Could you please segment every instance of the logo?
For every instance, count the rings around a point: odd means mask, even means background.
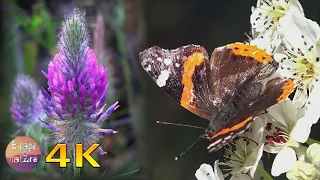
[[[25,172],[30,171],[36,167],[39,162],[41,155],[41,151],[39,146],[36,141],[29,137],[23,136],[19,136],[11,141],[8,145],[6,149],[6,159],[9,165],[14,169],[21,172]]]
[[[91,145],[83,154],[83,148],[82,144],[76,144],[75,149],[75,166],[78,168],[82,168],[83,166],[83,158],[85,158],[92,167],[100,167],[100,166],[97,161],[95,161],[91,155],[91,153],[95,151],[99,146],[99,144],[95,144]],[[67,157],[67,145],[65,144],[57,144],[53,149],[46,157],[45,159],[46,163],[59,163],[59,166],[63,168],[67,167],[67,163],[69,163],[72,161],[68,158]],[[55,158],[53,157],[59,150],[59,158]]]
[[[145,50],[140,53],[140,58],[141,64],[144,69],[157,84],[160,87],[183,107],[201,117],[209,121],[208,127],[200,137],[208,139],[210,143],[208,147],[209,152],[216,151],[233,139],[239,134],[243,133],[253,121],[255,116],[269,107],[285,99],[294,89],[294,84],[292,80],[283,78],[277,74],[278,64],[273,57],[258,47],[241,43],[235,43],[216,48],[213,52],[210,59],[205,49],[202,46],[194,45],[183,46],[173,50],[168,50],[155,46]]]

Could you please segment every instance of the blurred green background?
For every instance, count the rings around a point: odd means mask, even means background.
[[[1,53],[2,57],[0,83],[1,137],[1,156],[3,171],[1,179],[38,178],[36,179],[53,178],[37,173],[31,174],[10,173],[5,170],[8,166],[4,159],[5,147],[13,139],[9,136],[17,130],[12,121],[9,110],[11,85],[15,76],[20,73],[25,73],[36,79],[40,87],[46,87],[46,80],[39,70],[47,71],[47,65],[57,51],[56,46],[57,34],[64,16],[72,11],[73,7],[78,7],[86,11],[86,16],[88,27],[91,33],[91,45],[94,49],[101,63],[109,69],[109,79],[111,83],[109,101],[119,100],[121,107],[111,118],[106,125],[119,131],[118,135],[111,137],[106,137],[102,142],[104,150],[108,151],[108,155],[98,157],[102,168],[94,170],[99,178],[106,179],[129,172],[129,175],[123,176],[118,179],[175,180],[195,179],[195,172],[203,162],[211,164],[222,155],[220,151],[215,153],[209,154],[206,149],[208,141],[202,140],[177,162],[173,158],[183,151],[202,134],[202,130],[156,124],[157,120],[206,127],[208,122],[182,108],[164,93],[141,68],[137,53],[148,47],[155,45],[168,49],[190,44],[198,44],[204,46],[210,55],[215,47],[238,41],[242,42],[247,39],[244,33],[249,31],[251,7],[256,5],[256,0],[200,0],[55,0],[48,0],[10,1],[2,1],[1,11],[2,23],[2,34]],[[307,18],[320,22],[320,0],[300,0]],[[320,134],[315,132],[320,128],[320,124],[313,126],[311,137],[315,139],[320,139]],[[270,162],[266,161],[265,167],[270,167]],[[93,169],[88,168],[88,177]]]

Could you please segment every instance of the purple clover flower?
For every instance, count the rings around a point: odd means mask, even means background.
[[[48,73],[42,72],[48,80],[49,92],[42,88],[42,96],[40,100],[43,108],[50,120],[47,122],[43,121],[43,126],[53,131],[53,136],[49,139],[53,139],[58,143],[68,143],[70,148],[74,148],[76,144],[81,143],[86,149],[101,138],[107,134],[116,133],[114,130],[101,128],[102,124],[108,117],[111,113],[119,107],[118,102],[116,102],[108,108],[106,108],[106,100],[108,93],[107,89],[108,85],[107,69],[99,65],[95,54],[89,46],[89,39],[88,32],[85,25],[84,14],[79,9],[75,9],[72,13],[68,15],[63,23],[59,38],[58,46],[59,52],[49,64],[48,69]],[[99,149],[100,153],[104,153],[100,147]]]
[[[34,123],[40,111],[40,107],[41,107],[38,100],[39,90],[37,83],[31,78],[29,76],[23,75],[21,74],[16,77],[14,81],[11,100],[11,107],[10,109],[12,118],[16,121],[17,124],[22,126],[23,127]]]

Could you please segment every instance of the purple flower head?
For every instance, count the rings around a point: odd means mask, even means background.
[[[75,9],[66,19],[63,23],[59,38],[58,46],[59,52],[49,64],[48,69],[48,73],[42,72],[48,79],[49,92],[42,88],[42,95],[40,99],[42,107],[50,119],[50,122],[43,122],[44,127],[51,129],[54,133],[54,139],[59,143],[68,143],[72,148],[76,143],[81,143],[87,148],[98,141],[98,139],[109,133],[115,133],[117,132],[109,129],[105,130],[101,129],[102,123],[108,116],[112,112],[118,107],[118,101],[108,109],[105,104],[108,93],[107,88],[108,86],[107,69],[98,64],[95,53],[90,49],[88,33],[85,25],[84,14],[79,9]]]
[[[23,126],[31,124],[36,120],[40,110],[40,105],[38,100],[39,90],[39,89],[36,83],[33,79],[28,76],[24,75],[18,75],[15,79],[14,81],[11,100],[11,115],[18,125],[22,125]]]

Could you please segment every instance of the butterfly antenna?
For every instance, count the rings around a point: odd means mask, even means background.
[[[175,160],[178,160],[187,152],[202,138],[200,137],[192,143],[189,147],[178,156],[175,157]]]
[[[173,125],[177,126],[188,127],[192,128],[201,129],[205,130],[207,128],[190,125],[182,124],[173,123],[160,121],[157,121],[158,124]]]

